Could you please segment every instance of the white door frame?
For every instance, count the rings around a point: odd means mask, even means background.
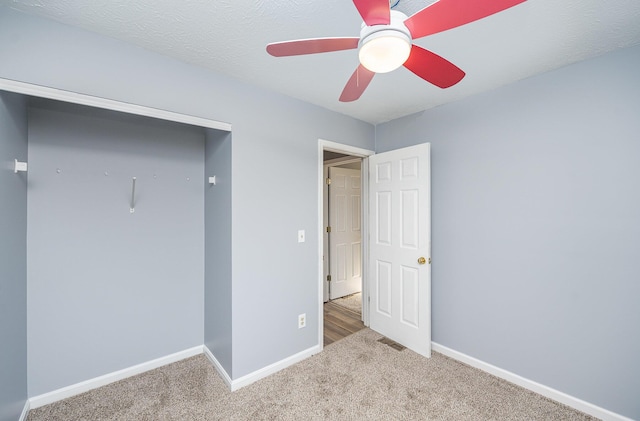
[[[324,264],[323,266],[324,244],[324,226],[323,219],[324,211],[323,207],[324,187],[325,180],[324,173],[323,151],[328,151],[340,153],[362,158],[362,164],[361,168],[362,176],[362,211],[363,215],[362,224],[363,229],[362,234],[362,271],[363,287],[362,294],[363,300],[368,296],[368,282],[367,269],[369,260],[368,245],[368,157],[376,153],[374,151],[339,143],[323,139],[319,139],[318,144],[318,163],[317,167],[318,175],[318,285],[318,294],[317,298],[318,306],[318,344],[321,351],[323,348],[324,340],[323,336],[324,326],[324,311],[323,307],[324,303],[323,299],[324,287]],[[363,320],[365,326],[369,326],[369,311],[368,302],[363,301]]]

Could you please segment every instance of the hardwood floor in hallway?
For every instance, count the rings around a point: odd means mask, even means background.
[[[332,302],[328,302],[324,304],[324,347],[338,340],[357,332],[365,327],[363,323],[359,312],[355,312]]]

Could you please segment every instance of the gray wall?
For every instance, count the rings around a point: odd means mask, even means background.
[[[60,103],[40,101],[29,109],[29,181],[27,250],[28,254],[28,353],[29,395],[34,396],[203,344],[204,210],[204,129]],[[136,177],[135,212],[130,214],[132,177]]]
[[[0,5],[0,77],[22,81],[231,123],[233,127],[232,158],[232,209],[233,337],[233,377],[237,378],[317,345],[318,304],[317,267],[318,246],[317,145],[320,138],[368,149],[374,148],[374,128],[369,124],[299,101],[240,83],[232,79],[108,38],[28,15]],[[297,315],[306,312],[308,319],[306,329],[297,329]],[[298,229],[306,229],[306,243],[297,243]]]
[[[520,82],[510,86],[385,124],[377,127],[377,151],[384,151],[423,142],[432,142],[433,341],[623,415],[640,420],[640,334],[640,120],[640,46],[616,52]]]
[[[27,228],[27,174],[23,172],[14,174],[14,160],[27,161],[27,111],[25,99],[20,96],[0,91],[0,421],[19,419],[27,397],[27,278],[26,274],[27,266],[26,232]]]
[[[232,234],[232,201],[231,133],[208,130],[205,148],[205,177],[216,176],[216,185],[205,184],[204,192],[205,202],[205,277],[204,282],[205,298],[204,343],[229,375],[233,374],[232,365],[232,256],[231,252]]]

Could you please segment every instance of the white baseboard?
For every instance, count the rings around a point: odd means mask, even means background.
[[[604,421],[634,421],[629,418],[600,407],[549,387],[477,359],[434,342],[432,342],[432,350],[457,360],[515,384],[556,401],[603,420]]]
[[[316,345],[282,360],[241,377],[232,381],[231,390],[234,391],[257,381],[305,359],[321,351],[321,346]]]
[[[203,346],[203,351],[205,355],[210,361],[214,366],[217,371],[218,372],[229,389],[233,390],[232,387],[232,379],[226,371],[206,345]]]
[[[234,380],[231,378],[208,348],[204,345],[204,353],[211,361],[231,391],[235,391],[241,388],[249,385],[261,379],[277,372],[287,367],[292,365],[320,352],[322,348],[318,345],[316,345],[282,360],[265,367]]]
[[[124,369],[98,377],[30,398],[28,402],[31,409],[33,409],[55,402],[77,395],[138,374],[169,364],[203,353],[203,345],[195,347]]]
[[[25,404],[22,412],[18,421],[26,421],[28,414],[30,410],[30,401],[27,399],[25,402]]]

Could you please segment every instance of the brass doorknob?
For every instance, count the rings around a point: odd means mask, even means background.
[[[427,262],[426,261],[425,257],[420,257],[418,260],[418,264],[423,265]]]

